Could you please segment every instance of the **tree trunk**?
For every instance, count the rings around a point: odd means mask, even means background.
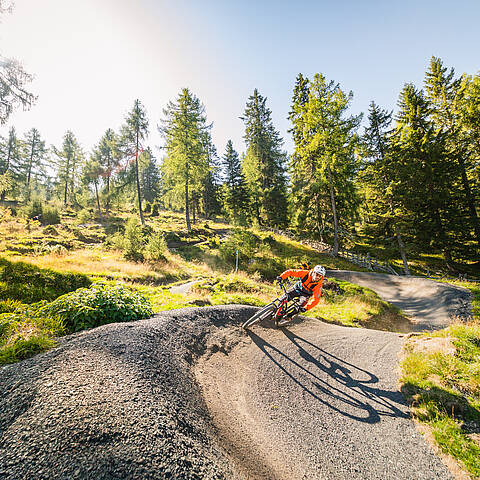
[[[406,256],[405,250],[405,246],[401,237],[400,229],[396,221],[394,221],[395,234],[397,239],[397,241],[402,259],[403,262],[405,275],[410,276],[410,273]]]
[[[194,193],[192,196],[192,222],[194,226],[196,223],[196,197]]]
[[[336,204],[333,184],[331,171],[329,166],[327,164],[327,172],[329,181],[330,193],[334,223],[334,244],[332,252],[333,256],[337,256],[339,247],[338,230],[338,222],[336,208]]]
[[[68,183],[69,181],[69,173],[70,159],[68,155],[67,156],[67,161],[65,179],[64,198],[64,204],[66,207],[67,203]]]
[[[188,174],[188,170],[187,173],[185,180],[185,211],[187,230],[190,231],[191,227],[189,213],[189,202],[188,183],[188,179],[189,181]]]
[[[30,157],[28,168],[27,179],[27,199],[30,200],[30,189],[31,173],[33,164],[33,160],[35,141],[35,136],[33,136],[32,143],[32,145]]]
[[[472,221],[477,242],[480,247],[480,223],[477,214],[475,206],[475,200],[470,188],[470,186],[466,172],[464,159],[459,155],[459,161],[461,168],[461,173],[462,181],[465,192],[467,198],[467,202],[469,211]]]
[[[137,129],[136,136],[136,152],[135,163],[136,181],[137,187],[138,205],[140,218],[142,226],[145,225],[142,208],[141,199],[140,181],[139,176],[138,160],[139,146],[139,133]]]
[[[100,203],[98,191],[97,181],[95,179],[94,183],[96,196],[97,204],[99,215],[100,220],[102,219],[102,215]]]
[[[110,155],[108,155],[107,162],[107,183],[106,181],[107,189],[107,193],[105,209],[107,215],[108,215],[110,207],[110,178],[111,174],[110,167]]]

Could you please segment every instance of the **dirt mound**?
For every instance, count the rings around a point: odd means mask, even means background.
[[[207,410],[191,370],[193,360],[206,351],[227,351],[243,336],[232,334],[225,336],[220,333],[228,325],[237,324],[254,312],[250,307],[228,306],[215,308],[183,309],[161,314],[152,319],[131,323],[109,325],[63,338],[59,347],[44,354],[0,369],[0,479],[28,479],[206,479],[237,478],[223,450],[217,445]]]

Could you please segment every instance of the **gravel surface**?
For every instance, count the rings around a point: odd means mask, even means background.
[[[151,319],[130,323],[108,325],[63,338],[58,348],[19,363],[0,368],[0,478],[13,480],[28,479],[204,479],[237,478],[224,452],[216,443],[206,407],[192,373],[192,361],[207,349],[219,350],[240,339],[234,335],[215,343],[215,332],[219,335],[225,325],[240,321],[253,313],[252,307],[227,307],[183,309],[164,313]]]
[[[235,469],[247,475],[254,473],[251,478],[284,480],[291,479],[356,479],[445,480],[452,477],[439,458],[435,456],[410,419],[409,410],[397,385],[398,379],[395,367],[403,336],[396,333],[341,327],[310,319],[280,330],[255,326],[250,333],[251,342],[238,344],[228,356],[220,352],[204,356],[196,367],[196,376],[203,389],[205,398],[223,445],[228,446]]]
[[[312,319],[279,331],[260,325],[248,334],[240,330],[239,325],[257,309],[238,305],[174,310],[143,321],[110,325],[62,338],[59,347],[30,359],[0,368],[0,479],[257,479],[359,479],[388,478],[411,479],[447,479],[451,476],[438,458],[434,456],[409,419],[408,410],[396,385],[397,377],[395,370],[402,339],[399,334],[333,326]]]
[[[411,331],[417,331],[441,329],[449,325],[454,318],[466,319],[471,316],[471,295],[469,290],[449,284],[423,278],[388,275],[386,274],[332,270],[327,272],[327,276],[351,282],[371,289],[378,293],[381,298],[399,307],[412,320]]]

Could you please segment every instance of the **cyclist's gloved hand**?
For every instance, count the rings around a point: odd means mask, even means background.
[[[299,313],[303,313],[306,312],[306,308],[302,306],[301,305],[298,309]]]
[[[276,279],[276,281],[280,283],[284,281],[283,280],[281,276],[277,276]]]

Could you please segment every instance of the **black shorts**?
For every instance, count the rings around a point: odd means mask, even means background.
[[[298,290],[296,287],[292,287],[291,289],[286,292],[286,297],[288,301],[290,301],[295,298],[299,298],[299,304],[300,306],[304,306],[312,295],[313,294],[309,294],[306,292]]]

